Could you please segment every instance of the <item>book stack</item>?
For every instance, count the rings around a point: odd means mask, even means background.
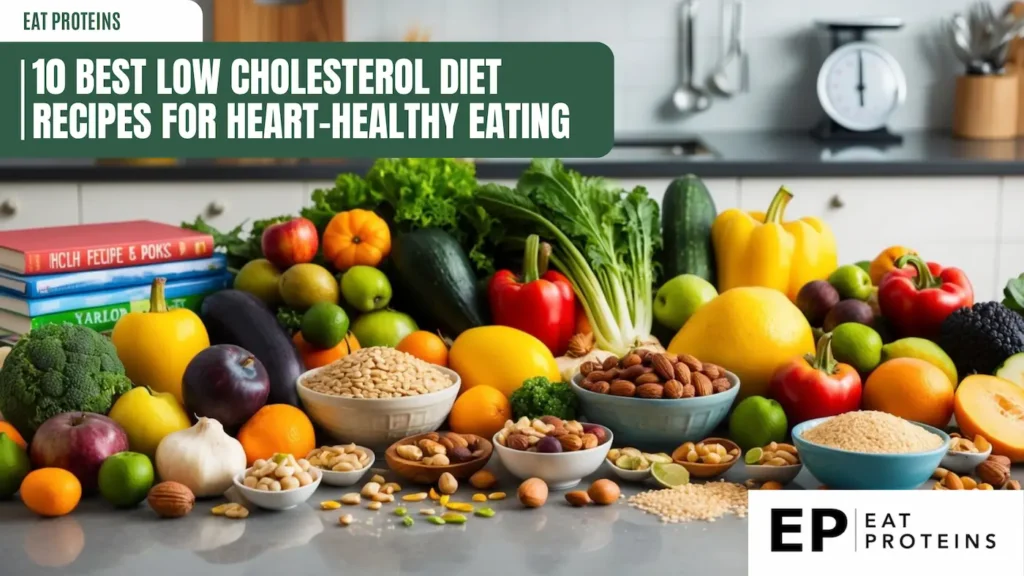
[[[205,295],[229,287],[230,281],[224,256],[213,253],[213,238],[208,235],[152,221],[124,222],[0,231],[0,330],[4,333],[1,339],[10,342],[42,325],[67,322],[87,326],[101,332],[109,332],[120,317],[131,312],[148,311],[151,282],[158,277],[166,278],[165,293],[168,307],[198,309]]]

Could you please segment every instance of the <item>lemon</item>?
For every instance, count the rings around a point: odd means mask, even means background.
[[[658,483],[667,488],[671,488],[684,485],[689,483],[690,478],[688,470],[679,464],[671,463],[655,462],[652,467],[652,475]]]
[[[815,342],[811,328],[803,314],[781,291],[763,287],[738,287],[727,291],[698,309],[667,346],[670,353],[689,354],[703,361],[714,363],[737,374],[741,382],[740,399],[754,395],[766,395],[771,377],[779,366],[795,358],[815,352]]]

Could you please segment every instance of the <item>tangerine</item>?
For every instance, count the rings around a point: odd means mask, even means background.
[[[360,349],[360,345],[354,334],[349,332],[345,338],[334,347],[327,349],[319,349],[305,341],[300,331],[293,336],[293,341],[302,358],[305,368],[309,370],[330,364],[342,358],[355,351]]]
[[[865,383],[863,393],[863,406],[865,410],[875,410],[889,413],[911,421],[922,423],[938,428],[944,428],[948,425],[954,409],[954,386],[943,371],[931,363],[917,358],[896,358],[883,363],[874,370]]]
[[[0,433],[5,433],[17,444],[23,449],[27,449],[27,443],[18,431],[8,422],[4,421],[0,421]]]
[[[407,353],[429,363],[446,367],[448,363],[448,348],[443,339],[436,334],[422,330],[418,330],[411,333],[401,340],[396,349]]]
[[[511,405],[509,399],[499,389],[486,385],[478,385],[467,390],[458,397],[449,415],[449,422],[451,430],[458,433],[473,434],[488,439],[502,429],[506,421],[512,418]]]
[[[50,517],[63,516],[73,511],[79,503],[82,493],[82,486],[78,479],[70,472],[64,469],[51,467],[38,469],[29,473],[23,481],[20,487],[20,494],[23,501],[28,508],[39,515]]]
[[[298,408],[285,404],[271,404],[261,408],[242,426],[237,437],[245,452],[249,466],[258,459],[269,459],[278,453],[291,454],[297,458],[302,458],[316,447],[313,425],[307,416]]]

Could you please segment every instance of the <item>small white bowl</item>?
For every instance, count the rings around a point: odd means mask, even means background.
[[[373,399],[348,398],[320,393],[305,387],[302,383],[327,366],[305,372],[296,380],[296,389],[305,411],[314,422],[337,439],[346,443],[351,442],[377,450],[383,450],[396,441],[409,436],[437,430],[447,417],[457,397],[461,384],[458,374],[450,369],[438,366],[433,366],[452,380],[452,385],[440,391],[425,394],[395,398]]]
[[[991,455],[992,449],[990,446],[987,451],[978,453],[949,451],[943,458],[940,465],[943,468],[961,475],[973,473],[976,467],[986,460]]]
[[[608,466],[613,472],[616,475],[624,481],[637,483],[644,482],[650,478],[652,473],[650,467],[643,470],[629,470],[618,467],[606,457],[606,459]]]
[[[605,430],[607,437],[604,443],[594,448],[570,452],[548,453],[532,452],[516,450],[501,445],[497,440],[497,432],[491,440],[500,461],[509,472],[520,479],[536,477],[546,481],[550,490],[564,490],[574,487],[585,477],[597,471],[605,460],[614,440],[612,432],[607,427],[601,426]]]
[[[295,507],[307,501],[317,489],[323,477],[322,470],[311,466],[309,470],[314,482],[305,486],[293,489],[274,492],[259,490],[247,487],[243,483],[245,476],[249,469],[241,473],[234,478],[234,485],[243,498],[258,507],[269,510],[287,510]]]
[[[741,473],[745,478],[760,483],[772,481],[785,485],[791,483],[799,474],[803,467],[802,463],[793,465],[781,466],[755,465],[744,464]]]
[[[375,462],[375,456],[373,451],[368,448],[356,445],[357,447],[369,455],[369,461],[366,467],[358,470],[350,471],[336,471],[319,469],[323,477],[323,483],[328,485],[342,487],[354,485],[360,481],[373,466]]]

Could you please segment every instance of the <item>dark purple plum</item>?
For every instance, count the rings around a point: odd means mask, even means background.
[[[840,300],[838,292],[828,281],[818,280],[805,284],[797,294],[796,304],[812,327],[821,327],[828,313]]]
[[[557,438],[551,436],[547,436],[543,438],[536,444],[537,452],[544,453],[558,453],[562,452],[562,448],[561,444]]]
[[[214,419],[221,423],[226,430],[236,430],[266,404],[270,390],[269,377],[263,365],[253,354],[241,347],[229,344],[218,344],[205,349],[195,356],[188,365],[183,376],[182,394],[186,411],[191,417],[205,417]]]
[[[838,325],[849,322],[865,324],[871,326],[874,321],[874,314],[870,305],[863,301],[853,299],[849,299],[838,302],[827,315],[822,328],[827,332],[831,332]]]

